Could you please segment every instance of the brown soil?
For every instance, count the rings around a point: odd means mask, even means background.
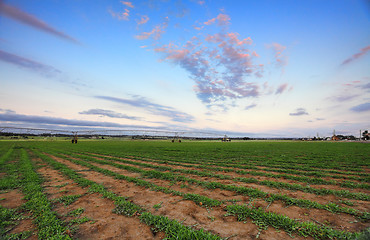
[[[83,208],[84,212],[78,217],[88,217],[91,221],[79,225],[77,233],[73,233],[73,238],[82,239],[162,239],[163,233],[154,234],[148,226],[142,223],[136,218],[130,218],[122,215],[118,215],[112,212],[114,208],[114,204],[111,200],[103,199],[101,195],[88,193],[86,189],[82,188],[72,181],[63,176],[57,171],[50,168],[51,167],[44,166],[38,170],[38,173],[42,175],[46,181],[45,182],[45,191],[50,199],[61,197],[59,196],[82,194],[83,195],[67,207],[60,203],[56,203],[53,210],[57,212],[61,219],[68,222],[76,217],[66,216],[69,212],[78,208]]]
[[[149,162],[147,161],[138,160],[133,158],[121,158],[121,159],[135,162],[144,163],[150,164],[156,166],[166,166],[170,167],[174,169],[186,169],[202,171],[207,171],[218,174],[227,175],[233,177],[254,178],[261,181],[266,180],[277,181],[285,183],[307,185],[307,183],[297,181],[288,179],[280,178],[274,178],[262,176],[257,176],[246,174],[239,174],[235,172],[220,171],[216,171],[205,169],[198,167],[193,166],[198,164],[196,164],[185,166],[180,166],[163,164],[155,162],[155,160]],[[336,185],[324,185],[310,184],[317,188],[331,189],[336,190],[347,190],[351,192],[362,192],[370,195],[370,190],[362,189],[355,189],[343,187]],[[346,180],[337,179],[329,177],[322,177],[323,180],[334,180],[339,183]],[[216,166],[224,169],[232,169],[239,170],[241,169],[229,167],[222,167]],[[271,174],[271,171],[264,171],[262,167],[258,172],[267,173]],[[98,154],[97,156],[108,157],[112,156]],[[360,183],[360,181],[354,180],[350,181]],[[286,174],[293,176],[300,176],[293,174]],[[126,165],[131,165],[129,164],[120,163]],[[102,159],[101,157],[96,159]],[[110,161],[116,161],[112,160]],[[281,173],[276,173],[279,174]]]
[[[279,214],[282,214],[294,219],[299,219],[303,221],[312,221],[313,219],[319,222],[334,222],[333,227],[345,225],[349,222],[357,221],[355,217],[347,214],[341,214],[341,216],[338,220],[338,215],[329,212],[325,210],[312,209],[310,210],[292,206],[288,208],[282,203],[278,201],[276,201],[271,205],[260,199],[256,199],[252,202],[257,207],[264,207],[262,208],[270,207],[267,209]],[[193,185],[187,185],[183,183],[178,183],[171,186],[171,189],[186,193],[194,193],[209,197],[209,198],[226,201],[234,199],[240,201],[238,204],[248,203],[251,199],[249,197],[240,195],[230,191],[217,189],[209,190]],[[320,200],[323,200],[318,202],[325,204],[329,202],[328,197],[333,203],[334,196],[327,196],[327,198],[322,199],[316,195],[310,193],[308,198],[305,193],[297,192],[291,192],[287,190],[281,190],[271,191],[270,188],[253,184],[243,184],[247,187],[259,188],[259,189],[269,193],[280,193],[289,195],[290,197],[307,199],[315,201]],[[130,172],[107,165],[104,165],[90,162],[90,164],[127,176]],[[147,179],[145,180],[160,186],[168,187],[172,184],[168,181],[156,179]],[[358,223],[358,226],[352,225],[347,229],[353,231],[364,226]],[[235,184],[235,182],[228,180],[219,180],[215,181],[224,184]],[[207,180],[212,181],[215,179],[204,177],[194,176],[195,179],[207,181]],[[366,201],[363,205],[363,207],[367,207]]]
[[[326,204],[329,202],[334,202],[342,206],[347,207],[339,201],[342,198],[331,195],[320,196],[313,194],[300,191],[293,191],[282,189],[271,188],[267,186],[249,183],[237,182],[230,180],[221,180],[217,178],[209,177],[201,177],[196,175],[188,174],[179,174],[193,178],[198,180],[207,181],[212,181],[219,182],[225,184],[232,184],[240,186],[256,188],[269,193],[281,194],[285,194],[291,197],[305,199],[318,202],[322,204]],[[239,177],[250,177],[255,178],[259,180],[266,180],[278,182],[289,183],[298,183],[295,181],[282,179],[268,178],[270,177],[249,176],[238,174],[234,172],[216,172],[219,174],[226,175],[230,176],[234,178]],[[354,199],[350,199],[351,203],[352,202],[356,204],[351,208],[357,209],[361,211],[370,211],[370,207],[368,202]],[[348,190],[339,186],[329,185],[313,185],[317,188],[330,189],[335,190],[339,190],[343,189]],[[186,168],[181,166],[175,166],[171,165],[170,167],[174,169],[181,169],[200,170],[193,167]],[[349,192],[362,192],[370,195],[370,190],[356,189]],[[132,165],[119,162],[119,161],[112,160],[110,161],[125,165],[132,166]],[[153,170],[153,168],[145,168],[138,166],[134,166],[145,170]],[[151,163],[155,166],[165,166],[165,164]],[[136,162],[143,162],[143,161],[128,159],[124,159]]]
[[[235,217],[224,217],[225,211],[220,207],[214,208],[209,212],[205,209],[198,206],[194,203],[190,201],[183,201],[180,197],[152,191],[128,182],[114,179],[96,172],[86,171],[87,169],[63,159],[53,157],[54,159],[67,165],[72,169],[78,169],[89,179],[108,186],[113,191],[122,195],[127,196],[135,203],[146,208],[151,212],[167,216],[172,219],[176,219],[183,222],[187,225],[199,224],[197,226],[218,234],[222,237],[229,237],[237,232],[237,236],[230,239],[250,239],[258,235],[258,230],[255,224],[236,222]],[[355,218],[346,214],[340,214],[339,219],[337,214],[333,214],[324,210],[310,209],[303,209],[294,206],[286,208],[280,203],[276,202],[267,208],[271,211],[304,221],[315,221],[319,223],[324,223],[332,225],[335,229],[347,229],[351,231],[358,231],[365,228],[367,224],[356,222]],[[194,186],[190,186],[190,188],[181,188],[180,184],[176,184],[170,188],[183,192],[189,192],[207,196],[214,199],[226,200],[229,199],[238,199],[242,203],[246,203],[250,201],[249,197],[235,195],[235,193],[219,189],[209,190]],[[132,173],[110,166],[93,163],[95,165],[124,175]],[[168,187],[170,182],[156,179],[149,179],[148,181],[158,185]],[[262,200],[256,200],[252,202],[258,207],[267,207],[267,203]],[[153,209],[153,205],[162,203],[162,207],[158,210]],[[261,232],[260,238],[264,239],[265,234],[269,233],[271,230]],[[252,224],[248,228],[248,232],[245,228],[245,224]],[[279,237],[278,239],[290,238],[284,233],[286,237]],[[289,193],[296,196],[297,192]],[[233,227],[227,225],[230,221]]]
[[[238,222],[234,216],[225,216],[225,210],[221,207],[216,207],[208,209],[197,205],[193,202],[188,200],[183,200],[181,197],[152,191],[146,188],[137,186],[132,183],[112,178],[96,172],[86,171],[87,169],[63,159],[53,157],[53,159],[66,165],[73,170],[80,170],[83,175],[88,179],[108,186],[110,190],[122,196],[126,196],[131,201],[145,208],[153,214],[166,216],[171,219],[175,219],[188,226],[192,226],[196,229],[202,228],[224,238],[228,237],[232,240],[240,239],[255,239],[258,234],[260,239],[270,239],[274,235],[280,239],[287,239],[291,237],[283,231],[277,232],[271,228],[264,230],[260,233],[256,225],[250,221],[242,222]],[[152,207],[156,204],[161,204],[161,207],[157,210]],[[297,239],[307,239],[305,238],[296,236]]]
[[[0,193],[0,197],[1,199],[0,204],[4,207],[14,209],[19,207],[27,201],[23,200],[24,195],[17,190],[10,190],[12,191],[2,192]],[[32,223],[32,221],[29,217],[31,216],[27,213],[23,213],[24,218],[20,219],[18,222],[7,234],[14,234],[23,232],[28,231],[32,231],[32,235],[27,239],[32,240],[37,239],[37,230],[36,226]]]

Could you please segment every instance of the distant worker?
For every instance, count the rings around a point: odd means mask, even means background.
[[[76,133],[73,137],[72,141],[72,145],[73,143],[77,144],[77,140],[78,138]]]

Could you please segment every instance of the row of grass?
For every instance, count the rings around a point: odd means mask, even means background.
[[[71,179],[83,187],[89,187],[89,191],[101,194],[103,197],[114,201],[115,206],[114,213],[130,216],[138,216],[141,221],[152,227],[153,231],[162,231],[166,233],[166,239],[200,239],[211,240],[222,239],[218,236],[202,230],[195,230],[187,226],[186,226],[175,220],[171,220],[167,217],[154,215],[144,209],[138,205],[128,201],[126,197],[120,196],[108,190],[102,185],[98,184],[83,177],[78,173],[69,168],[65,165],[54,160],[46,155],[42,154],[40,152],[34,151],[41,159],[52,167]]]
[[[184,167],[191,168],[205,169],[218,172],[234,172],[238,174],[245,175],[260,176],[274,178],[276,179],[281,178],[311,184],[334,185],[338,185],[342,187],[346,187],[354,189],[358,188],[361,189],[370,189],[370,184],[353,182],[348,180],[346,181],[338,182],[334,180],[326,180],[321,178],[302,176],[292,175],[284,173],[277,174],[275,173],[267,173],[258,171],[250,170],[243,170],[227,167],[219,167],[211,166],[203,164],[184,164],[177,162],[170,161],[164,160],[159,160],[135,157],[125,157],[126,159],[137,160],[148,162],[153,162],[161,164],[171,165]],[[95,156],[106,159],[123,159],[118,157],[96,154],[84,152],[83,154],[91,156]]]
[[[224,161],[220,162],[208,161],[173,159],[166,159],[166,157],[161,157],[161,160],[156,160],[152,158],[148,158],[140,156],[131,156],[114,153],[116,157],[130,158],[134,158],[138,160],[147,161],[158,161],[159,163],[178,164],[181,166],[181,163],[187,163],[187,166],[194,167],[212,169],[211,165],[220,167],[224,168],[212,168],[221,171],[226,170],[224,171],[233,170],[232,168],[236,168],[235,172],[242,174],[247,174],[258,175],[256,174],[258,170],[273,172],[284,173],[279,175],[273,175],[268,173],[264,173],[258,172],[260,176],[262,175],[270,177],[281,177],[293,180],[301,181],[306,182],[313,184],[328,184],[337,185],[338,183],[333,180],[324,180],[320,178],[327,177],[337,179],[346,179],[347,181],[339,183],[343,187],[359,188],[370,189],[370,184],[360,184],[353,182],[347,180],[354,180],[364,182],[370,182],[370,178],[368,174],[364,177],[360,177],[344,175],[337,175],[327,174],[319,170],[315,170],[305,171],[297,170],[286,168],[270,168],[268,164],[262,169],[249,162],[246,164]],[[245,171],[245,169],[253,170],[257,170],[257,171],[249,171]],[[293,176],[287,174],[294,174],[300,176]],[[104,153],[107,154],[112,155],[112,153]],[[98,154],[102,154],[100,151]],[[308,178],[310,177],[316,177],[314,178]]]
[[[110,165],[115,167],[133,172],[141,173],[142,177],[161,179],[164,180],[186,182],[190,184],[195,184],[207,189],[221,189],[236,192],[234,193],[246,195],[253,198],[260,198],[271,203],[276,200],[279,200],[283,202],[287,205],[295,205],[300,207],[321,209],[338,213],[346,213],[357,217],[362,220],[367,221],[370,219],[370,214],[366,212],[361,212],[355,209],[341,206],[334,203],[322,204],[309,200],[292,198],[286,195],[280,194],[270,194],[257,189],[231,185],[227,185],[216,182],[202,181],[190,178],[180,175],[167,172],[161,172],[153,170],[148,171],[130,166],[118,164],[110,161],[100,160],[93,158],[77,160],[78,159],[72,159],[64,155],[54,153],[58,156],[73,162],[77,164],[82,165],[99,172],[108,174],[117,178],[127,179],[129,177],[104,169],[100,168],[85,161],[92,161],[101,164]],[[133,178],[132,181],[139,181],[135,178]],[[147,184],[151,185],[151,183],[144,183]]]
[[[19,170],[22,176],[22,186],[21,188],[24,194],[27,202],[22,206],[31,213],[34,218],[34,222],[38,228],[38,238],[41,239],[72,239],[66,232],[67,228],[66,226],[67,224],[58,218],[57,214],[52,210],[52,205],[43,192],[43,188],[41,185],[43,181],[35,171],[35,169],[26,152],[24,149],[20,149],[21,153],[20,159]]]
[[[346,148],[340,148],[334,145],[329,145],[329,143],[318,144],[315,148],[311,150],[319,151],[320,153],[307,152],[306,146],[310,145],[299,143],[293,143],[295,147],[291,148],[292,143],[275,143],[276,148],[268,150],[270,154],[266,154],[267,156],[262,157],[258,155],[265,154],[267,148],[270,143],[257,143],[252,147],[259,147],[254,150],[245,149],[253,143],[238,143],[243,149],[235,149],[236,144],[217,146],[217,143],[213,143],[206,147],[206,143],[187,143],[191,147],[174,147],[176,152],[161,146],[157,149],[153,149],[157,144],[151,146],[153,151],[146,153],[143,145],[142,147],[144,151],[130,152],[124,155],[139,156],[146,156],[150,158],[157,157],[163,159],[177,161],[186,161],[196,163],[203,162],[208,164],[227,163],[231,164],[248,165],[254,166],[257,165],[268,167],[278,162],[286,165],[284,169],[293,169],[307,171],[316,171],[318,174],[323,172],[345,174],[351,174],[368,177],[369,175],[362,170],[362,165],[369,166],[366,160],[366,155],[362,150],[349,151],[348,147],[352,145],[346,145]],[[344,156],[338,153],[346,149],[346,154],[355,154],[360,155],[355,157],[351,156],[347,158],[352,162],[343,167],[339,167]],[[89,148],[88,151],[110,154],[117,151],[111,151],[105,147],[98,150],[95,148]],[[305,152],[311,156],[303,158],[296,156],[294,158],[287,156],[295,151],[298,151],[297,156]],[[323,149],[317,148],[319,145],[324,147],[337,148],[331,152]],[[283,147],[287,147],[286,152],[279,154],[279,148]],[[358,161],[361,165],[357,166],[356,162],[360,157],[364,160]],[[331,169],[341,169],[347,172],[341,172]],[[219,154],[220,151],[224,151],[224,154]],[[298,150],[297,147],[305,147]],[[316,168],[321,165],[324,168]],[[199,150],[206,150],[200,153]],[[328,157],[331,153],[333,157]],[[342,156],[342,160],[337,158]],[[133,146],[131,143],[127,145]],[[207,148],[211,150],[207,152]],[[324,154],[322,150],[326,151]],[[238,156],[233,157],[234,154]],[[357,147],[362,145],[358,144]],[[255,153],[257,156],[253,156]],[[348,172],[350,170],[353,172]]]
[[[119,158],[111,157],[101,157],[108,160],[113,160],[128,164],[157,169],[157,170],[161,171],[165,171],[178,172],[186,174],[191,174],[204,177],[212,177],[220,179],[225,179],[232,180],[238,182],[253,183],[279,189],[297,190],[318,195],[334,195],[338,197],[343,197],[347,198],[360,200],[369,201],[370,199],[369,195],[362,193],[353,193],[347,190],[336,190],[320,188],[320,189],[309,187],[311,186],[303,186],[299,184],[295,184],[278,182],[266,180],[260,181],[254,178],[232,177],[227,175],[217,174],[207,171],[202,171],[186,169],[176,169],[166,166],[158,166],[150,164],[132,161]],[[83,155],[69,154],[72,156],[83,158],[91,159],[91,157],[87,157],[90,155]]]
[[[60,154],[54,154],[57,156],[61,157],[79,165],[87,167],[90,169],[108,176],[111,176],[117,179],[126,181],[134,183],[135,185],[144,187],[150,189],[154,191],[162,192],[164,193],[182,197],[185,200],[191,200],[197,204],[206,207],[214,207],[222,205],[222,201],[211,199],[205,196],[189,193],[185,193],[178,191],[165,187],[159,186],[144,180],[119,174],[112,171],[106,169],[100,168],[87,162],[76,159],[72,159]],[[137,171],[137,168],[131,168],[132,171]]]
[[[352,171],[354,174],[359,173],[364,173],[364,167],[370,167],[367,157],[367,145],[359,143],[341,143],[317,142],[313,143],[297,142],[252,142],[248,141],[242,142],[225,143],[213,142],[185,142],[182,144],[172,144],[165,141],[149,141],[145,142],[135,141],[118,142],[112,141],[97,141],[99,142],[89,143],[82,147],[89,152],[112,153],[123,152],[127,155],[170,160],[192,160],[196,162],[215,163],[221,162],[226,163],[252,164],[257,165],[261,163],[268,166],[277,162],[287,163],[292,166],[301,167],[309,166],[310,169],[315,169],[319,172],[323,172],[327,170],[337,169],[347,171]]]
[[[20,186],[20,181],[19,174],[16,161],[19,157],[19,152],[15,152],[13,146],[8,146],[11,148],[4,150],[6,149],[2,148],[3,154],[0,158],[0,168],[1,172],[5,174],[0,180],[0,190],[5,191],[14,189]],[[6,208],[0,205],[0,239],[25,239],[31,236],[32,233],[30,231],[26,231],[18,233],[9,234],[8,232],[16,225],[18,224],[19,220],[23,218],[22,214],[16,209]]]
[[[299,222],[282,215],[271,212],[268,212],[260,208],[256,209],[238,205],[229,205],[225,209],[229,215],[233,215],[237,216],[238,220],[246,220],[246,217],[250,217],[259,226],[271,226],[279,230],[284,230],[290,233],[295,233],[305,237],[310,236],[316,239],[351,239],[357,236],[359,234],[335,230],[327,226],[321,226],[311,222]],[[178,229],[171,224],[170,224],[168,219],[164,216],[156,216],[148,212],[143,212],[140,207],[132,209],[132,203],[122,199],[124,203],[120,204],[119,208],[115,210],[118,213],[122,213],[130,216],[139,213],[141,220],[147,224],[155,227],[158,231],[173,232],[172,228]],[[45,155],[39,153],[37,154],[50,164],[63,172],[66,172],[73,176],[79,175],[78,174],[63,164],[55,161]],[[95,188],[91,191],[103,193],[109,197],[113,193],[107,194],[108,191],[102,186],[94,183]],[[182,234],[178,235],[176,239],[197,239],[194,235],[186,235]],[[70,161],[77,163],[81,161],[70,159]],[[83,166],[91,167],[91,164],[83,164]],[[98,170],[95,166],[92,170]],[[112,175],[108,172],[104,171],[108,175]],[[245,211],[249,209],[249,212]]]

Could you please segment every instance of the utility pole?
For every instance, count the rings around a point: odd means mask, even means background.
[[[361,129],[360,131],[360,136],[359,140],[361,141],[361,135],[362,137],[361,133]]]

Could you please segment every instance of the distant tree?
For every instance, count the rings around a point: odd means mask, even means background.
[[[362,134],[364,140],[369,140],[370,138],[368,131],[369,130],[365,130]]]

